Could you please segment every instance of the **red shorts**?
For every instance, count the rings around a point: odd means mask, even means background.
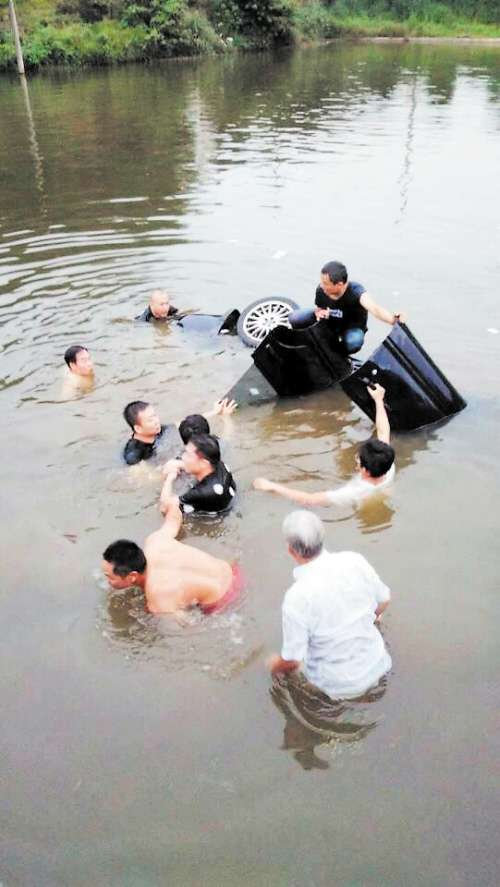
[[[239,599],[242,592],[244,583],[240,569],[234,565],[232,567],[232,579],[230,587],[224,596],[212,604],[204,605],[202,607],[204,614],[208,615],[222,610]]]

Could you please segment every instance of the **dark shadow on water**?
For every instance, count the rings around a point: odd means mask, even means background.
[[[332,745],[338,743],[353,743],[362,739],[377,726],[377,719],[367,711],[367,706],[379,701],[385,694],[387,687],[387,677],[382,678],[378,685],[356,699],[350,700],[334,700],[318,688],[308,682],[304,675],[299,672],[274,676],[270,692],[273,703],[284,714],[285,722],[282,750],[293,751],[293,756],[304,770],[328,769],[331,764],[316,754],[316,747],[323,745]]]

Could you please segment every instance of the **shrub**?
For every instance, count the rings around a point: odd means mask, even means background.
[[[248,45],[259,47],[275,44],[287,44],[293,40],[293,7],[290,0],[210,0],[209,7],[210,18],[224,37],[240,38]]]
[[[302,6],[298,8],[294,16],[294,22],[299,33],[307,39],[312,40],[331,39],[339,36],[341,30],[333,14],[318,3],[313,3],[308,6]]]

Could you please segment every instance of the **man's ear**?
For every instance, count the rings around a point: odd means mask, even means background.
[[[134,433],[141,433],[142,429],[141,425],[137,424],[134,424],[133,429]]]

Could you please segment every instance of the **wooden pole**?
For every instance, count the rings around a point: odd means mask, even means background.
[[[14,37],[16,52],[18,71],[19,74],[24,75],[25,71],[23,57],[17,22],[13,0],[9,0],[9,9]]]

